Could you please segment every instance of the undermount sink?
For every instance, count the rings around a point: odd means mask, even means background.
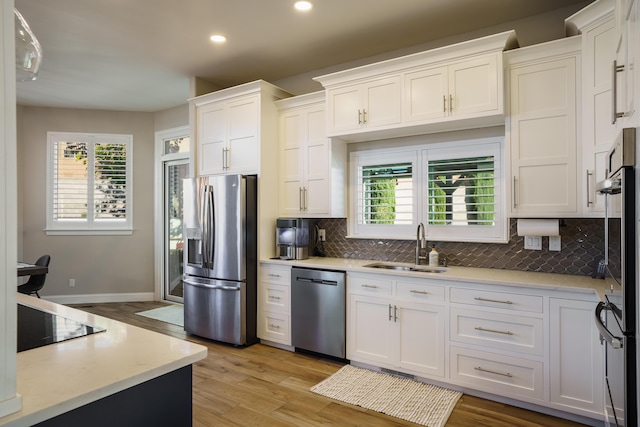
[[[384,263],[373,263],[364,265],[363,267],[395,270],[416,272],[435,273],[442,273],[448,271],[448,269],[443,267],[434,267],[418,265],[407,265]]]

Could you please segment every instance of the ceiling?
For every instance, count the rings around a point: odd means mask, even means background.
[[[15,0],[16,7],[26,19],[43,47],[43,62],[37,80],[17,83],[18,105],[153,112],[184,104],[189,95],[189,81],[192,76],[200,77],[219,87],[227,87],[259,79],[272,82],[296,75],[500,24],[571,5],[584,4],[584,0],[315,0],[313,9],[305,14],[293,10],[293,0]],[[208,37],[215,33],[226,35],[227,43],[220,45],[213,44]]]

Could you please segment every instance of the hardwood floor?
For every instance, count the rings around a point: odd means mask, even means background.
[[[134,313],[166,305],[159,302],[80,304],[71,306],[79,309],[168,335],[205,345],[208,349],[208,357],[193,365],[193,427],[260,426],[415,426],[418,425],[313,394],[308,389],[337,371],[342,365],[337,362],[305,354],[290,352],[259,344],[244,348],[217,343],[188,335],[178,326],[140,316]],[[565,427],[582,425],[573,422],[470,396],[462,395],[447,423],[446,427]]]

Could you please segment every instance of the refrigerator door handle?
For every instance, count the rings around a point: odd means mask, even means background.
[[[611,310],[610,306],[603,302],[599,302],[596,307],[595,312],[595,322],[600,334],[613,348],[618,349],[623,347],[623,339],[612,334],[606,326],[602,322],[601,314],[603,310]]]
[[[213,265],[213,240],[214,220],[215,222],[213,207],[213,187],[209,185],[204,185],[202,193],[201,212],[201,224],[203,237],[202,241],[203,249],[203,267],[207,269],[211,269]]]
[[[241,287],[233,286],[211,285],[187,279],[183,279],[183,282],[192,286],[205,288],[210,289],[216,289],[230,291],[240,291]]]

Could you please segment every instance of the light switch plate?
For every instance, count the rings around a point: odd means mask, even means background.
[[[525,236],[524,245],[524,249],[537,250],[542,250],[542,237],[540,236]]]
[[[561,251],[561,237],[559,236],[550,236],[549,239],[549,251]]]

